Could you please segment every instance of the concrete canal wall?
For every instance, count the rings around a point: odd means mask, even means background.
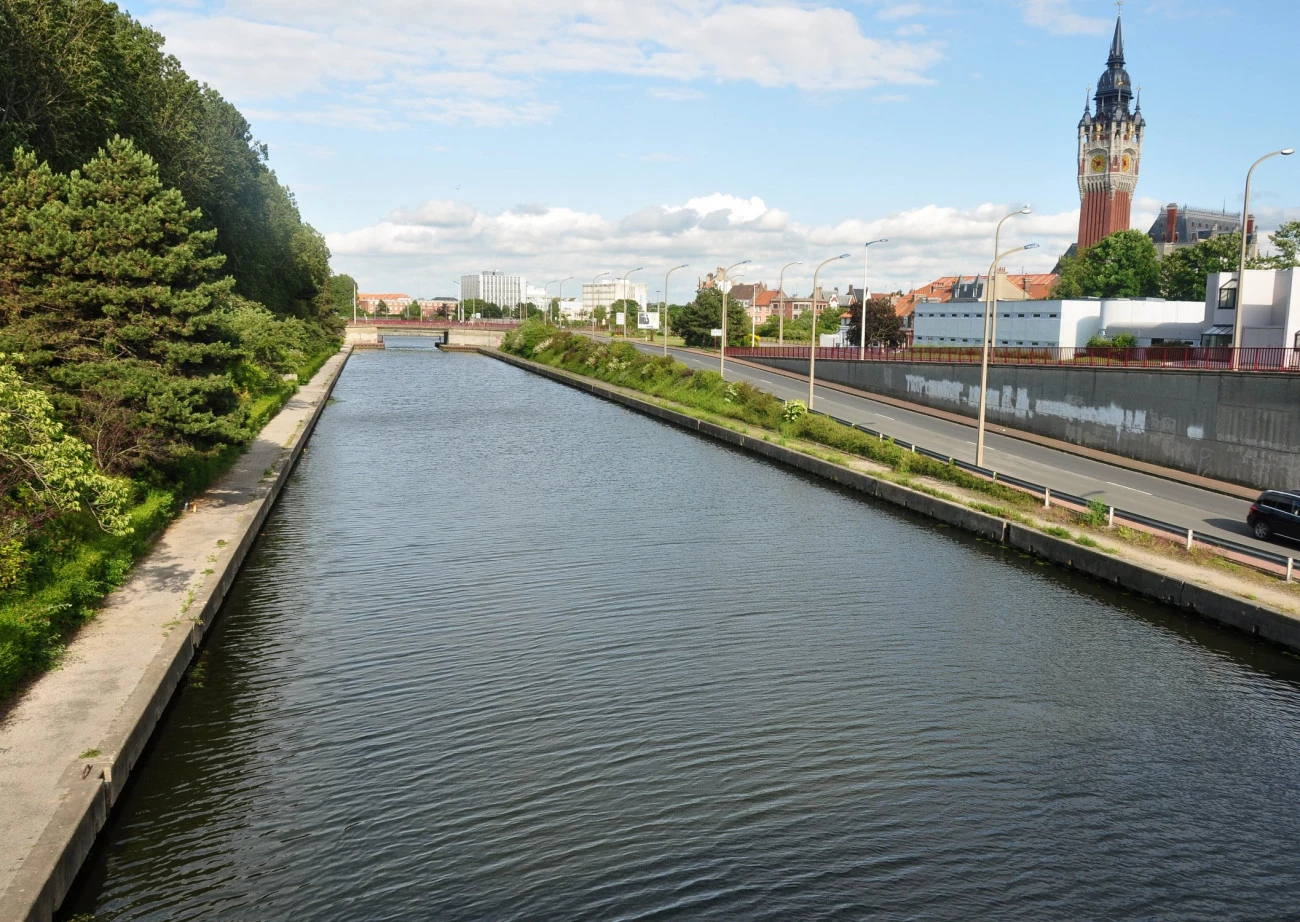
[[[989,370],[988,422],[1151,463],[1254,488],[1294,488],[1300,485],[1300,375],[1048,366],[992,366]],[[950,363],[868,362],[818,359],[817,379],[976,418],[978,414],[980,366]],[[746,356],[747,361],[806,375],[807,360]]]
[[[816,458],[798,451],[683,414],[620,391],[601,382],[501,352],[487,352],[500,360],[715,440],[918,513],[1177,608],[1300,652],[1300,618],[1129,562],[1097,550],[933,496]]]
[[[218,612],[242,564],[322,412],[352,347],[346,345],[273,417],[238,463],[165,531],[151,552],[138,562],[126,584],[110,595],[99,614],[72,640],[60,668],[41,677],[15,703],[0,729],[0,921],[49,920],[60,905]]]

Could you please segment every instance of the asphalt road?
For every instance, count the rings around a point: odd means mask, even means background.
[[[1297,544],[1262,542],[1255,539],[1244,523],[1250,502],[990,432],[986,434],[985,465],[999,472],[1177,525],[1277,554],[1296,554]],[[833,389],[817,387],[815,409],[877,430],[898,440],[963,460],[974,462],[975,428],[874,401],[868,395],[856,396]],[[780,374],[728,362],[726,379],[747,381],[782,399],[807,399],[807,383]],[[717,370],[718,359],[670,347],[673,358],[693,368]],[[638,343],[638,347],[659,354],[663,348]]]

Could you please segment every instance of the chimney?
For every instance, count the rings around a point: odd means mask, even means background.
[[[1164,239],[1164,243],[1177,243],[1177,207],[1176,203],[1172,203],[1167,206]]]

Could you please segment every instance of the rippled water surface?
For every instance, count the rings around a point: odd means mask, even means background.
[[[69,910],[108,919],[516,920],[749,919],[1277,919],[1300,913],[1300,674],[1297,661],[928,523],[871,504],[483,357],[395,350],[355,355],[149,758],[137,776]]]

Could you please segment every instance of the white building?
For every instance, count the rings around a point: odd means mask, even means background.
[[[559,305],[559,311],[562,316],[572,321],[586,317],[581,300],[575,297],[567,297],[560,300]]]
[[[1207,303],[1144,298],[1117,298],[1022,301],[997,301],[996,346],[1073,348],[1085,346],[1094,335],[1114,336],[1123,333],[1135,335],[1139,345],[1167,343],[1200,344],[1202,333],[1208,325],[1209,313]],[[951,301],[942,303],[917,303],[914,313],[914,344],[918,346],[981,346],[985,304],[980,301]]]
[[[595,308],[602,307],[608,310],[615,301],[631,299],[636,301],[638,305],[644,306],[647,302],[648,294],[648,287],[646,283],[639,283],[621,279],[610,280],[584,284],[582,290],[582,308],[588,317]]]
[[[1247,270],[1245,274],[1241,346],[1246,347],[1287,347],[1300,349],[1300,268],[1283,270]],[[1204,346],[1231,346],[1238,295],[1237,272],[1211,274],[1207,280],[1207,303],[1213,310],[1212,322],[1204,332]]]
[[[513,309],[526,300],[528,286],[525,277],[508,274],[499,270],[486,270],[476,275],[461,275],[461,300],[478,299],[508,309]]]

